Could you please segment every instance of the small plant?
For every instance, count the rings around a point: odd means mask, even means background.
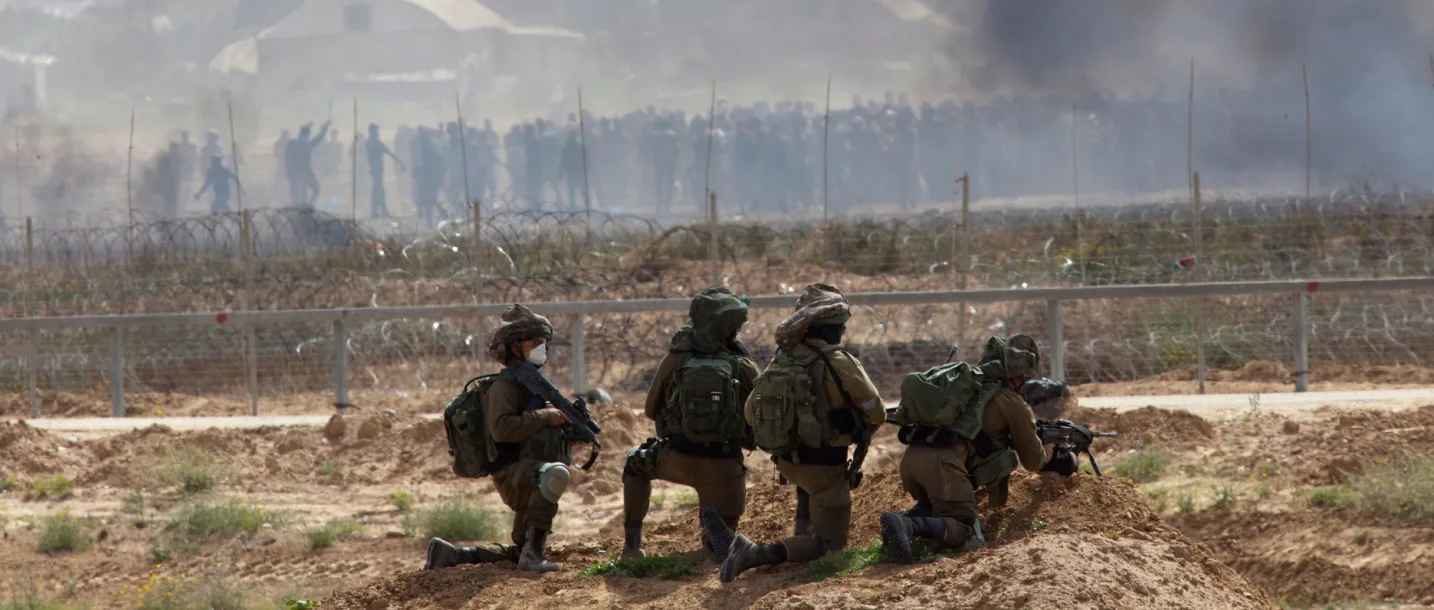
[[[1165,513],[1169,508],[1169,495],[1168,490],[1162,489],[1154,489],[1152,490],[1146,490],[1145,494],[1152,504],[1152,506],[1157,513]]]
[[[694,508],[698,505],[699,501],[697,493],[691,490],[682,490],[673,494],[670,499],[672,508],[679,510],[685,510]]]
[[[176,487],[183,496],[192,496],[206,493],[214,489],[220,477],[220,465],[212,455],[207,452],[192,448],[181,448],[167,453],[155,468],[160,484],[166,487]]]
[[[1348,487],[1343,485],[1318,487],[1311,490],[1308,497],[1310,505],[1317,508],[1334,509],[1352,506],[1358,499],[1357,495]]]
[[[162,564],[172,559],[172,552],[166,547],[156,541],[149,549],[148,554],[148,558],[152,564]]]
[[[414,505],[415,499],[412,493],[404,490],[397,490],[390,493],[388,497],[389,502],[393,505],[396,511],[400,513],[407,513],[411,511]]]
[[[1189,494],[1181,494],[1177,500],[1177,510],[1182,514],[1188,514],[1195,511],[1195,502],[1193,497]]]
[[[16,488],[16,481],[8,476],[0,477],[0,493],[5,493]]]
[[[1360,510],[1411,520],[1434,520],[1434,457],[1419,457],[1376,466],[1355,477],[1349,482],[1349,486],[1357,497]]]
[[[69,610],[70,606],[41,598],[37,593],[32,591],[13,595],[10,600],[0,601],[0,610]]]
[[[189,582],[159,577],[151,577],[150,581],[142,586],[136,610],[187,610],[193,608],[203,608],[207,610],[248,610],[252,607],[244,590],[221,579],[207,578],[200,582]]]
[[[332,485],[339,485],[343,483],[343,473],[339,464],[332,461],[326,461],[321,463],[318,469],[319,478],[322,482]]]
[[[600,562],[583,569],[583,576],[620,576],[634,578],[656,578],[666,580],[674,580],[693,575],[696,571],[696,563],[690,559],[678,556],[649,556],[638,559],[627,559]]]
[[[62,475],[53,475],[36,479],[31,482],[28,498],[34,500],[63,500],[72,496],[73,486],[73,481]]]
[[[444,502],[435,507],[413,513],[403,518],[402,523],[404,531],[410,535],[421,534],[424,538],[438,537],[453,541],[476,540],[490,539],[497,535],[496,519],[490,511],[465,500],[453,499]]]
[[[1212,508],[1216,510],[1227,510],[1233,507],[1236,497],[1235,491],[1230,486],[1222,486],[1216,489]]]
[[[1159,450],[1146,449],[1136,452],[1114,466],[1115,474],[1138,483],[1148,483],[1159,479],[1171,461],[1169,455]]]
[[[181,550],[190,549],[205,541],[243,535],[254,535],[265,524],[276,524],[278,517],[274,513],[255,506],[230,502],[221,504],[211,504],[205,503],[190,505],[176,512],[164,529],[169,541],[166,547],[170,550]]]
[[[807,566],[807,575],[810,580],[819,581],[835,577],[848,575],[864,569],[881,561],[883,553],[882,547],[880,543],[865,547],[848,549],[831,553],[811,562]]]
[[[85,526],[82,521],[66,512],[45,517],[41,523],[41,530],[38,546],[40,552],[49,554],[80,551],[90,547],[91,539]]]
[[[1045,529],[1050,525],[1043,519],[1036,517],[1031,522],[1031,531],[1040,531]]]
[[[319,607],[317,602],[299,598],[288,597],[282,600],[280,610],[317,610]]]
[[[135,490],[126,495],[122,502],[121,510],[126,514],[137,516],[142,519],[144,516],[146,508],[146,498],[143,490]]]
[[[348,519],[340,519],[327,522],[321,526],[309,529],[305,534],[311,551],[318,551],[331,547],[339,540],[353,536],[361,529],[358,523]]]

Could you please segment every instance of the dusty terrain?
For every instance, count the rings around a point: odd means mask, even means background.
[[[538,578],[501,566],[468,567],[434,573],[421,573],[422,542],[404,520],[458,496],[494,510],[498,542],[508,529],[489,482],[458,480],[450,473],[441,428],[407,410],[390,413],[365,409],[326,429],[310,428],[178,432],[157,428],[106,436],[69,438],[18,424],[0,424],[0,524],[0,603],[33,598],[86,608],[178,607],[152,605],[157,591],[219,586],[244,593],[252,607],[271,607],[285,595],[320,601],[321,608],[611,607],[1091,607],[1256,608],[1434,604],[1434,520],[1372,512],[1358,505],[1315,506],[1311,491],[1353,480],[1364,469],[1385,461],[1430,455],[1434,442],[1434,406],[1398,414],[1326,408],[1297,424],[1253,406],[1243,415],[1211,421],[1177,411],[1075,409],[1073,418],[1122,435],[1096,445],[1106,478],[1083,472],[1067,483],[1023,474],[1016,483],[1010,507],[987,516],[989,547],[971,555],[941,556],[916,566],[876,565],[821,581],[802,565],[758,569],[723,588],[697,550],[691,494],[659,483],[648,528],[650,552],[693,558],[697,572],[674,580],[582,575],[583,568],[614,558],[620,544],[620,455],[649,432],[630,395],[599,411],[610,436],[597,469],[578,478],[559,515],[554,553],[567,569]],[[876,515],[908,504],[895,475],[900,446],[887,429],[871,454],[866,483],[855,495],[852,547],[865,549],[878,540]],[[172,544],[174,519],[189,506],[233,500],[272,511],[255,532],[216,537],[186,549]],[[768,460],[752,455],[746,533],[760,540],[776,539],[790,529],[792,490],[778,485]],[[47,554],[37,551],[46,517],[66,512],[80,518],[92,542],[85,550]],[[200,463],[215,476],[214,488],[188,494],[163,475],[178,463]],[[330,547],[313,549],[308,531],[337,518],[358,524]],[[1121,466],[1155,451],[1169,462],[1155,478],[1133,482]],[[73,481],[73,489],[57,497],[40,497],[35,486],[58,473]],[[398,490],[414,495],[414,506],[404,513],[390,496]]]

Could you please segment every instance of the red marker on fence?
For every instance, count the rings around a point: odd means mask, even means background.
[[[229,312],[220,312],[216,314],[215,319],[216,323],[221,325],[226,324],[229,319]]]
[[[1320,282],[1313,281],[1307,283],[1306,288],[1306,292],[1311,294],[1317,292],[1320,287]]]

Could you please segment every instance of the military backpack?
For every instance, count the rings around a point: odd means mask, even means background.
[[[961,439],[972,440],[981,432],[985,406],[999,389],[998,385],[985,383],[980,371],[964,362],[955,362],[904,376],[901,386],[901,400],[891,418],[891,422],[904,426],[915,426],[949,431]]]
[[[739,364],[734,356],[687,353],[677,369],[672,387],[667,398],[667,421],[663,435],[679,434],[688,442],[707,445],[738,445],[742,443],[746,428],[742,413],[742,405],[738,402],[740,394]]]
[[[795,354],[780,349],[771,365],[757,378],[747,405],[747,421],[751,424],[757,447],[774,455],[786,455],[800,448],[825,448],[839,434],[832,425],[830,409],[824,390],[818,383],[827,366],[821,355],[803,350]]]
[[[453,459],[453,471],[459,477],[476,478],[488,476],[503,466],[499,459],[499,453],[489,434],[484,406],[487,392],[498,378],[499,374],[489,374],[472,379],[465,384],[462,390],[443,411],[443,421],[450,453]]]

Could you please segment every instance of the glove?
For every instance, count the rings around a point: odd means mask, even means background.
[[[1072,476],[1077,470],[1077,460],[1072,452],[1061,450],[1056,450],[1046,464],[1041,467],[1041,472],[1053,472],[1068,477]]]

